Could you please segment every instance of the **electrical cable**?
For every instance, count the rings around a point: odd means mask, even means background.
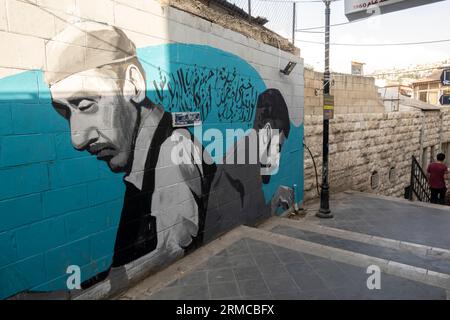
[[[367,74],[367,76],[374,77],[378,76],[391,75],[395,75],[405,73],[417,72],[421,71],[425,71],[438,70],[442,69],[443,70],[447,68],[450,68],[450,65],[446,66],[439,66],[426,68],[418,69],[410,69],[412,70],[404,69],[400,69],[396,72],[393,71],[391,72],[377,73]]]
[[[319,184],[319,180],[318,175],[317,168],[316,164],[315,159],[311,151],[308,146],[307,146],[305,142],[303,142],[304,147],[307,149],[312,159],[314,167],[316,179],[316,188],[318,196],[320,197]]]
[[[330,27],[333,27],[346,25],[359,22],[364,21],[372,17],[373,16],[369,16],[369,17],[362,18],[357,20],[345,22],[333,24],[330,25]],[[326,27],[324,26],[319,26],[315,27],[311,27],[299,29],[294,30],[297,32],[301,32],[318,29],[323,29]],[[320,32],[324,33],[324,31],[322,31]]]
[[[418,42],[412,42],[396,43],[376,44],[372,43],[368,44],[354,43],[330,43],[330,45],[339,46],[348,46],[369,47],[373,47],[394,46],[404,46],[413,45],[430,44],[448,42],[450,42],[450,39],[443,39],[439,40],[434,40]],[[323,42],[315,41],[303,40],[297,39],[296,41],[308,43],[324,45],[324,43]]]
[[[359,22],[364,21],[368,19],[372,18],[372,15],[366,17],[351,21],[343,22],[341,23],[331,24],[330,27],[333,27],[346,25]],[[303,32],[318,29],[323,29],[326,27],[324,26],[319,26],[315,27],[311,27],[299,29],[294,30],[297,32]],[[324,33],[322,30],[320,33]]]

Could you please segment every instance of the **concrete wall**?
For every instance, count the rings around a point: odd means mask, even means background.
[[[412,154],[420,161],[425,148],[426,158],[423,163],[426,168],[433,147],[434,156],[442,149],[440,145],[450,142],[450,112],[446,108],[441,111],[413,112],[402,112],[379,114],[339,114],[330,123],[330,185],[333,192],[342,191],[350,189],[390,196],[403,197],[405,188],[409,186]],[[305,119],[305,140],[312,152],[318,165],[319,183],[321,182],[322,144],[322,116],[307,115]],[[312,160],[308,152],[305,152],[305,201],[317,198],[316,181]],[[373,190],[371,184],[371,176],[376,171],[379,176],[379,186]],[[391,179],[388,177],[391,171]]]
[[[104,297],[183,256],[186,252],[239,224],[252,224],[279,211],[281,203],[303,202],[303,60],[297,55],[285,52],[191,14],[152,0],[0,0],[0,113],[0,298],[36,296],[40,291],[45,296],[72,297]],[[221,165],[218,160],[233,153],[233,147],[214,152],[199,130],[215,129],[221,135],[228,129],[262,128],[266,125],[282,130],[288,138],[282,145],[281,162],[263,175],[260,163],[241,165]],[[173,128],[172,115],[177,112],[201,113],[202,127]],[[198,153],[205,149],[202,162],[174,164],[172,150]],[[290,61],[299,63],[291,76],[281,75],[279,71]],[[77,288],[77,274],[81,276],[82,288]],[[216,163],[206,163],[207,156],[212,156]]]
[[[339,74],[333,73],[332,78],[334,84],[331,88],[331,93],[335,98],[335,114],[363,113],[380,113],[384,112],[384,108],[383,103],[378,94],[378,90],[375,84],[375,78],[360,76],[355,76],[347,74]],[[317,96],[314,90],[323,88],[323,73],[316,72],[311,70],[305,70],[304,76],[305,80],[305,115],[323,115],[323,91],[319,91]]]

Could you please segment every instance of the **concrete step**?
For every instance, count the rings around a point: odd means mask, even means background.
[[[272,218],[259,227],[264,230],[297,239],[315,243],[326,246],[345,250],[407,265],[419,268],[425,270],[450,275],[450,250],[401,241],[354,232],[340,229],[323,226],[308,222],[283,218]]]
[[[448,299],[450,286],[450,276],[445,274],[360,253],[287,236],[266,230],[241,226],[187,256],[161,272],[145,280],[122,295],[119,299],[189,299],[193,298],[208,299],[224,298],[245,299],[370,299]],[[381,270],[382,290],[368,290],[365,283],[368,277],[367,268],[374,265]],[[264,295],[250,295],[260,290],[264,291]],[[274,223],[271,219],[264,227]]]

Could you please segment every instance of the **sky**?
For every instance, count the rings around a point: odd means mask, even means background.
[[[387,14],[342,26],[331,27],[331,43],[384,43],[417,42],[446,39],[450,39],[450,0],[443,1]],[[330,67],[333,72],[351,73],[351,60],[366,63],[365,74],[381,69],[394,68],[402,68],[414,65],[437,62],[450,58],[450,41],[434,44],[425,44],[410,46],[358,47],[342,46],[331,46],[331,56]],[[270,21],[266,26],[286,37],[292,39],[292,1],[282,2],[284,0],[252,0],[252,15],[259,15],[268,17]],[[324,33],[312,33],[296,32],[296,46],[300,48],[306,65],[313,66],[315,70],[323,71],[324,49],[323,45],[301,42],[304,40],[324,42]],[[319,2],[297,3],[297,29],[309,28],[324,25],[324,4]],[[347,22],[344,10],[344,0],[333,2],[331,8],[331,24]],[[230,0],[246,10],[248,5],[246,0]],[[317,29],[313,31],[323,31],[323,29]]]

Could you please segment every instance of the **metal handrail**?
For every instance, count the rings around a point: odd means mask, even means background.
[[[428,180],[427,176],[420,165],[416,158],[412,155],[411,177],[411,181],[409,195],[409,200],[412,200],[414,193],[419,201],[426,202],[431,202],[431,189]]]

